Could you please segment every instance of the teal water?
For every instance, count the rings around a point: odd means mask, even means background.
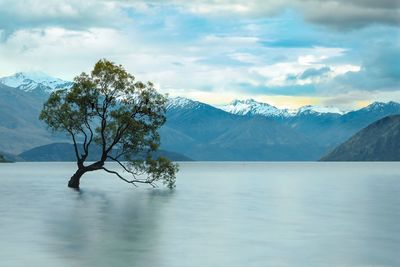
[[[400,163],[181,163],[181,170],[177,178],[177,188],[173,191],[161,188],[156,190],[145,187],[134,188],[122,182],[110,174],[99,172],[83,176],[81,193],[71,190],[65,186],[75,167],[73,163],[28,163],[0,164],[0,266],[169,266],[173,267],[206,266],[344,266],[400,266]]]

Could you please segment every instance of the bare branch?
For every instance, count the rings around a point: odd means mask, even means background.
[[[86,133],[82,127],[80,127],[80,131],[84,134],[84,140],[83,147],[85,154],[86,155],[82,155],[82,158],[86,158],[84,157],[87,156],[88,152],[86,148],[87,142],[88,137]]]
[[[114,157],[117,159],[121,158],[120,157],[129,153],[129,151],[124,151],[122,148],[121,152],[122,153],[120,153],[116,156]]]
[[[111,156],[108,156],[106,157],[116,162],[127,172],[131,174],[135,177],[136,176],[142,175],[146,173],[145,171],[141,172],[134,172],[131,170],[130,170],[116,158]]]
[[[105,160],[107,155],[106,148],[106,143],[105,132],[107,125],[106,114],[108,106],[108,104],[106,104],[107,96],[106,94],[104,101],[103,99],[103,110],[101,118],[102,118],[101,125],[101,130],[102,148],[102,159]]]
[[[121,139],[126,130],[128,129],[129,125],[130,124],[126,124],[124,128],[123,126],[125,125],[120,125],[117,130],[116,135],[114,138],[113,142],[111,144],[106,150],[106,154],[108,154],[112,149]]]
[[[89,147],[93,139],[94,134],[93,133],[92,129],[90,128],[89,127],[90,135],[89,140],[86,146],[86,151],[88,152],[89,151]]]
[[[136,186],[135,181],[130,181],[121,176],[119,173],[115,171],[110,170],[106,169],[108,168],[102,167],[102,169],[109,173],[115,174],[118,177],[122,180],[133,185],[137,187],[137,184]]]
[[[102,167],[102,169],[109,173],[115,174],[117,177],[126,182],[134,185],[137,186],[136,183],[149,184],[154,188],[158,187],[154,184],[155,179],[149,180],[148,179],[144,180],[132,179],[134,180],[129,180],[120,175],[118,172],[110,170],[104,167]]]
[[[108,156],[106,157],[118,163],[126,172],[131,173],[134,177],[136,174],[131,171],[123,164],[117,159],[111,156]]]
[[[78,162],[82,159],[81,158],[80,159],[79,154],[76,141],[75,136],[72,130],[67,130],[70,134],[72,137],[74,148],[76,157]]]
[[[86,133],[81,127],[81,131],[84,133],[85,137],[84,145],[83,145],[85,153],[85,156],[83,160],[85,160],[89,153],[89,147],[93,139],[93,137],[94,135],[90,125],[87,118],[87,114],[86,113],[84,123],[87,129],[89,130],[90,134],[89,138],[88,138]],[[90,140],[87,140],[88,139]]]

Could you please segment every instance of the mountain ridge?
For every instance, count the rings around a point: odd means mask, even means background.
[[[358,132],[343,143],[338,146],[322,158],[321,161],[400,161],[400,115],[391,115],[374,122]]]
[[[308,105],[295,109],[281,109],[267,103],[259,102],[251,98],[244,100],[235,99],[230,103],[226,105],[217,106],[223,110],[233,114],[250,116],[259,115],[269,117],[282,117],[284,118],[297,116],[303,113],[316,114],[325,114],[330,113],[343,115],[345,112],[336,107],[328,106],[318,106]]]
[[[0,78],[0,83],[9,87],[16,88],[28,92],[42,91],[46,93],[50,93],[56,90],[63,89],[71,87],[73,83],[69,81],[65,81],[61,79],[53,77],[41,72],[18,72],[13,75]]]
[[[17,156],[20,160],[32,162],[33,161],[37,162],[44,161],[76,161],[76,159],[73,144],[69,143],[52,143],[50,144],[44,145],[32,148],[32,149],[25,151]],[[191,161],[193,160],[184,155],[175,152],[163,150],[159,150],[152,155],[156,157],[161,156],[165,156],[174,161]],[[101,147],[91,146],[91,153],[89,153],[88,161],[95,161],[99,159],[101,154]],[[80,148],[83,146],[79,143],[78,146]]]

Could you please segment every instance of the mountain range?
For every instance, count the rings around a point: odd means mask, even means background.
[[[45,145],[33,148],[18,155],[17,159],[25,161],[47,161],[45,162],[54,161],[75,161],[75,154],[73,145],[69,143],[53,143],[51,144]],[[178,153],[160,150],[153,154],[154,157],[163,156],[168,158],[174,161],[192,161],[187,157]],[[91,161],[95,161],[99,159],[101,155],[101,147],[97,146],[91,146],[91,152],[86,160]],[[82,145],[78,143],[78,147],[82,148]]]
[[[301,161],[306,160],[317,160],[360,130],[375,121],[389,115],[400,114],[400,104],[395,102],[382,103],[376,102],[364,108],[348,112],[344,112],[334,107],[305,106],[298,109],[280,109],[266,103],[261,103],[252,99],[244,100],[236,100],[225,106],[213,106],[200,102],[180,97],[170,99],[167,108],[167,123],[160,129],[161,137],[161,149],[175,152],[195,160],[238,160],[257,161],[268,160],[272,161],[293,160]],[[33,148],[51,143],[70,142],[69,138],[62,134],[52,134],[38,118],[41,109],[50,92],[62,88],[69,88],[72,83],[38,73],[18,73],[12,76],[0,78],[0,153],[6,156],[10,154],[16,155]]]
[[[223,110],[230,113],[240,115],[245,115],[250,116],[259,115],[268,117],[283,118],[293,117],[297,116],[301,114],[309,113],[318,114],[326,114],[330,113],[343,115],[345,112],[336,107],[328,106],[316,106],[308,105],[301,107],[298,109],[280,109],[276,107],[269,104],[265,103],[258,102],[253,99],[248,99],[246,100],[235,100],[230,103],[226,105],[218,106]]]
[[[375,121],[391,114],[400,114],[400,104],[393,102],[384,103],[376,102],[364,108],[346,113],[338,111],[334,108],[316,108],[304,107],[286,114],[278,109],[263,103],[259,103],[253,100],[235,101],[230,104],[230,112],[203,103],[182,98],[175,98],[170,101],[167,112],[167,122],[162,130],[163,136],[174,136],[173,140],[163,139],[164,144],[169,150],[173,149],[194,159],[203,160],[249,160],[253,161],[264,160],[316,160],[360,130]],[[250,103],[253,108],[249,109],[246,103]],[[243,110],[252,110],[252,112],[244,112]],[[265,110],[276,111],[266,113]]]
[[[38,117],[41,109],[48,96],[46,93],[28,92],[0,84],[0,153],[7,156],[7,153],[17,154],[35,146],[41,145],[63,140],[67,139],[62,134],[55,135],[48,131],[45,124],[39,121]]]
[[[62,80],[58,78],[54,78],[44,73],[40,72],[20,72],[13,75],[0,78],[0,83],[9,87],[16,88],[26,92],[37,93],[41,94],[44,93],[50,93],[55,90],[63,89],[68,88],[72,86],[72,82]]]

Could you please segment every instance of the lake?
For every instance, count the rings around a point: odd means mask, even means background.
[[[217,163],[191,162],[180,164],[176,190],[172,191],[164,188],[154,189],[143,186],[135,188],[104,172],[91,173],[83,177],[80,192],[69,189],[66,185],[76,166],[72,163],[26,163],[0,164],[0,266],[53,266],[169,266],[173,267],[208,266],[338,266],[342,267],[373,266],[400,266],[400,163]]]

